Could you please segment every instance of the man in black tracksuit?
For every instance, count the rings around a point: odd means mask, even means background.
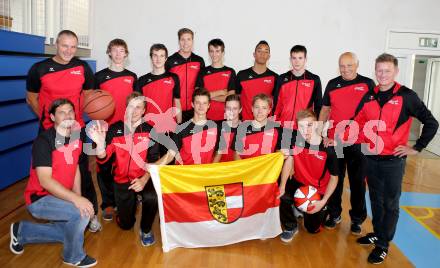
[[[327,132],[327,137],[333,140],[336,135],[335,130],[344,131],[344,123],[348,121],[353,117],[357,107],[364,96],[370,91],[372,91],[375,85],[373,80],[357,73],[358,65],[358,60],[356,55],[351,52],[344,52],[339,59],[339,70],[341,75],[329,81],[325,90],[323,100],[323,104],[318,121],[324,122],[329,121],[331,125]],[[341,141],[338,141],[339,144],[343,144],[343,156],[339,156],[338,160],[339,168],[339,178],[337,188],[329,200],[328,207],[329,218],[325,222],[324,227],[328,229],[334,229],[342,220],[341,214],[342,210],[342,197],[344,180],[347,170],[350,188],[350,200],[351,208],[349,212],[351,220],[351,232],[355,235],[361,235],[361,225],[367,216],[365,197],[366,185],[365,179],[366,165],[365,156],[359,151],[359,140],[352,144],[345,144]]]
[[[399,84],[394,80],[398,73],[398,61],[393,55],[383,54],[376,59],[375,72],[379,85],[375,87],[374,91],[365,95],[356,111],[353,124],[359,124],[360,138],[363,142],[362,152],[367,156],[367,177],[373,217],[373,224],[374,232],[358,239],[358,243],[364,245],[376,244],[368,259],[369,263],[378,264],[383,262],[388,252],[389,243],[393,238],[395,233],[399,215],[399,200],[401,193],[401,186],[405,168],[406,156],[415,155],[428,145],[437,132],[438,122],[420,99],[415,92],[408,88]],[[422,133],[413,147],[407,144],[413,116],[423,123]],[[348,136],[349,128],[344,133],[344,138]]]

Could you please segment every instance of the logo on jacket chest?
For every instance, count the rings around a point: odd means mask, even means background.
[[[365,91],[365,88],[361,86],[358,86],[353,88],[355,89],[353,90],[358,91]]]
[[[166,79],[168,80],[164,80],[163,83],[166,84],[172,84],[172,83],[171,79]]]
[[[388,103],[394,105],[399,105],[399,100],[389,100]]]
[[[190,70],[191,69],[198,70],[199,68],[199,66],[197,65],[189,65]]]
[[[129,78],[123,80],[125,83],[132,84],[132,79],[127,79]]]
[[[302,82],[301,84],[302,86],[310,88],[311,87],[311,83],[309,82]]]
[[[82,74],[81,70],[72,70],[70,73],[70,74],[75,75],[82,75]]]
[[[264,79],[263,82],[267,84],[272,84],[273,80],[272,82],[272,79]]]

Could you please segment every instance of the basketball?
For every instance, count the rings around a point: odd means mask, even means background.
[[[115,104],[113,98],[109,92],[101,90],[93,90],[92,92],[86,95],[84,99],[83,110],[88,115],[90,119],[95,120],[105,120],[113,115],[115,108]]]
[[[321,200],[321,195],[318,193],[316,188],[312,186],[302,186],[296,190],[294,196],[294,203],[296,207],[300,210],[304,212],[311,211],[313,208],[313,202]]]

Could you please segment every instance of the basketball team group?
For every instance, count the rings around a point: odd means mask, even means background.
[[[280,219],[283,231],[279,237],[283,243],[290,243],[298,232],[298,218],[303,218],[304,229],[311,234],[337,227],[341,222],[343,184],[347,172],[350,189],[351,234],[358,236],[357,244],[373,246],[367,262],[377,264],[385,261],[390,243],[394,237],[399,216],[399,200],[407,155],[415,155],[425,148],[437,132],[438,122],[414,91],[394,81],[399,71],[397,57],[383,53],[376,58],[374,67],[377,84],[371,79],[357,73],[359,61],[355,53],[347,52],[340,55],[338,64],[341,75],[329,81],[322,91],[320,77],[306,69],[307,48],[296,44],[290,51],[291,70],[279,75],[269,69],[270,47],[267,41],[260,41],[253,50],[254,65],[237,73],[231,68],[224,65],[225,45],[221,39],[212,39],[207,46],[212,65],[206,66],[204,60],[193,52],[194,32],[184,27],[177,32],[179,50],[170,56],[164,44],[153,44],[149,51],[152,71],[140,77],[124,68],[130,51],[123,39],[110,40],[106,52],[109,58],[109,67],[94,73],[86,62],[76,58],[78,39],[74,32],[65,29],[56,36],[56,55],[34,64],[28,72],[26,101],[41,121],[39,133],[33,144],[30,174],[24,194],[28,212],[35,218],[45,220],[45,223],[29,221],[13,222],[10,227],[10,249],[15,254],[23,254],[26,243],[63,243],[63,263],[78,267],[92,267],[98,261],[84,252],[84,231],[97,232],[102,230],[101,220],[114,221],[122,230],[131,230],[135,224],[137,206],[142,202],[139,235],[142,246],[151,246],[156,242],[152,227],[158,210],[157,197],[147,166],[174,164],[189,165],[240,160],[280,151],[285,157],[279,181]],[[300,186],[313,186],[321,197],[302,212],[294,206],[294,193]],[[96,159],[97,179],[102,200],[99,208],[89,165],[89,155]],[[367,184],[371,203],[373,230],[366,232],[361,228],[367,216],[365,195]],[[413,117],[423,124],[421,134],[414,144],[407,143]],[[94,120],[86,126],[83,120],[83,110]],[[108,105],[115,106],[109,112]]]

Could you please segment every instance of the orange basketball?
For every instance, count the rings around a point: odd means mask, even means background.
[[[90,119],[95,120],[105,120],[113,115],[115,108],[115,104],[113,98],[109,92],[101,90],[94,90],[90,92],[92,93],[87,94],[84,99],[83,110],[88,115]]]

